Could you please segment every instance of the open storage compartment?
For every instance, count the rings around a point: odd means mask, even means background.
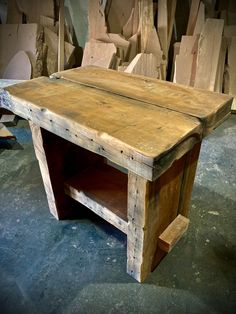
[[[65,193],[82,204],[119,229],[123,232],[127,234],[127,193],[128,175],[120,171],[112,166],[107,164],[103,160],[103,162],[96,163],[80,170],[77,175],[66,181],[64,185],[65,189]]]

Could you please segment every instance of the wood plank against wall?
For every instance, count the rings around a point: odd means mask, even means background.
[[[217,71],[219,60],[221,46],[223,29],[224,25],[224,20],[216,19],[207,19],[202,32],[200,36],[198,48],[197,65],[195,81],[194,87],[205,89],[212,91],[216,90],[215,89],[217,75]]]
[[[129,73],[137,74],[155,78],[158,78],[159,74],[158,68],[156,63],[156,59],[153,54],[149,54],[141,53],[139,54],[136,55],[136,56],[126,68],[124,72]]]
[[[94,41],[87,42],[85,46],[83,58],[82,62],[82,66],[90,65],[94,65],[106,68],[110,67],[116,54],[117,50],[116,46],[112,43],[105,43],[96,41],[92,40]]]
[[[191,3],[189,18],[187,28],[186,35],[193,35],[194,30],[197,18],[199,6],[200,4],[200,0],[192,0]]]

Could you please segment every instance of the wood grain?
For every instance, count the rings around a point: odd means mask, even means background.
[[[227,95],[215,93],[206,90],[202,90],[162,81],[151,78],[143,77],[137,75],[129,74],[93,67],[88,67],[86,68],[79,68],[66,71],[62,73],[56,74],[56,77],[61,77],[71,81],[93,87],[130,98],[139,100],[159,107],[166,108],[198,118],[204,127],[203,134],[207,134],[225,119],[225,116],[228,112],[233,99]]]
[[[217,71],[219,60],[221,46],[224,21],[219,19],[207,19],[200,36],[198,47],[197,64],[195,82],[194,87],[206,89],[214,92],[216,83]]]
[[[136,56],[126,68],[123,72],[136,74],[143,75],[149,77],[158,78],[159,74],[158,67],[156,63],[156,59],[154,55],[153,54],[139,53],[141,54],[137,54]]]
[[[44,128],[75,143],[99,154],[151,180],[167,167],[178,157],[178,158],[192,147],[201,137],[202,128],[200,123],[196,118],[128,98],[85,86],[63,79],[56,79],[41,78],[7,88],[11,96],[13,102],[11,110],[23,117],[30,120]],[[175,154],[171,153],[175,147]],[[158,120],[158,126],[155,125]]]
[[[181,215],[178,215],[172,222],[162,233],[159,237],[158,240],[158,244],[161,249],[166,252],[169,253],[180,239],[187,230],[189,222],[189,219]]]
[[[147,276],[150,272],[160,261],[166,253],[158,245],[158,237],[177,216],[179,199],[180,195],[185,156],[173,164],[167,171],[154,182],[150,182],[132,173],[129,173],[128,182],[128,220],[129,218],[127,241],[127,272],[140,282],[144,281]]]
[[[191,3],[190,12],[188,22],[187,28],[186,35],[193,35],[194,30],[197,18],[199,6],[200,4],[200,0],[192,0]]]
[[[107,165],[103,164],[88,168],[82,171],[65,183],[65,193],[92,210],[101,217],[122,231],[127,234],[127,175]]]
[[[117,50],[116,46],[112,43],[106,43],[95,41],[91,41],[86,43],[83,56],[82,62],[82,66],[90,65],[94,65],[106,68],[109,68],[112,64],[115,55]]]

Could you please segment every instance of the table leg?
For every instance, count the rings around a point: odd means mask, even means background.
[[[127,272],[141,283],[146,277],[156,266],[165,255],[167,253],[158,248],[158,238],[160,235],[177,216],[180,212],[183,214],[188,212],[186,207],[189,202],[196,168],[197,160],[200,144],[197,144],[193,149],[177,161],[163,174],[155,181],[151,182],[133,173],[129,172],[128,183],[128,223],[127,246]],[[187,198],[185,202],[183,193],[187,193]]]
[[[77,212],[73,211],[73,205],[74,201],[64,193],[64,182],[76,174],[80,170],[96,162],[101,161],[101,157],[86,150],[50,132],[45,130],[30,122],[30,124],[35,152],[38,160],[47,197],[50,211],[57,219],[74,218],[77,214]]]
[[[41,173],[47,198],[50,211],[55,218],[60,219],[65,218],[66,214],[66,211],[70,205],[71,200],[65,195],[63,187],[63,181],[64,181],[62,169],[66,153],[69,147],[69,142],[65,143],[62,139],[30,122],[30,126],[32,134],[33,142],[34,147],[36,156],[38,160]]]

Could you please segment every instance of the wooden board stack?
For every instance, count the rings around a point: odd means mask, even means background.
[[[50,0],[36,0],[32,1],[22,0],[8,0],[7,24],[0,24],[0,79],[28,79],[38,77],[42,75],[49,75],[58,70],[58,42],[61,37],[59,23],[58,19],[55,13],[59,9],[54,7],[54,1]],[[73,64],[73,54],[75,47],[73,46],[72,37],[67,27],[65,27],[65,43],[63,42],[65,52],[64,67],[69,69]],[[64,21],[60,26],[64,26]]]
[[[89,65],[95,65],[126,72],[140,74],[157,78],[165,79],[168,59],[168,49],[170,42],[173,27],[176,3],[176,0],[166,1],[168,0],[158,0],[158,10],[152,0],[133,0],[129,1],[123,0],[110,0],[102,2],[98,0],[89,0],[88,18],[89,28],[88,42],[86,44],[83,57],[82,66]]]
[[[95,65],[129,73],[139,74],[164,80],[168,78],[177,83],[218,92],[223,92],[235,95],[236,91],[235,72],[235,57],[236,25],[231,25],[236,23],[236,6],[233,0],[224,1],[198,0],[192,0],[189,10],[189,16],[186,30],[180,42],[175,42],[178,33],[176,19],[177,5],[183,5],[174,0],[133,0],[129,1],[123,0],[109,0],[105,1],[93,0],[88,0],[88,19],[89,29],[88,40],[85,47],[82,66]],[[175,28],[175,36],[171,36]]]
[[[215,1],[208,1],[192,0],[191,5],[186,35],[182,37],[179,47],[179,52],[174,57],[173,65],[174,69],[174,76],[173,81],[177,83],[218,92],[223,92],[232,95],[236,95],[236,30],[236,2],[230,0],[226,2],[220,0],[217,9]],[[232,107],[232,112],[236,110],[236,101],[234,100]]]

